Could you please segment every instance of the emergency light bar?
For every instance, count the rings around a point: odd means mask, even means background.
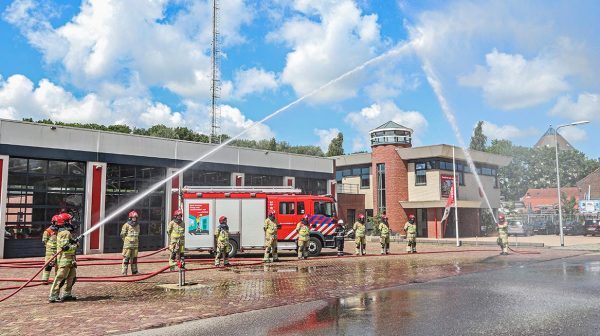
[[[287,187],[283,186],[259,187],[236,186],[220,187],[192,186],[185,186],[182,188],[182,192],[187,193],[200,193],[211,192],[234,193],[256,193],[279,194],[299,194],[302,192],[300,189]],[[172,192],[179,192],[179,189],[173,187]]]

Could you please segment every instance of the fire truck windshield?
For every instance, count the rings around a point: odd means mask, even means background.
[[[314,202],[314,214],[317,215],[317,214],[326,216],[328,217],[332,217],[334,211],[333,204],[329,202]]]

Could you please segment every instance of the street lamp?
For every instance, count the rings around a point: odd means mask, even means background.
[[[556,128],[554,136],[555,144],[556,165],[557,183],[558,207],[559,205],[559,221],[560,243],[561,247],[564,246],[564,238],[563,230],[562,211],[561,199],[560,186],[559,165],[558,148],[558,142],[557,138],[558,130],[563,127],[574,126],[585,124],[589,123],[589,121],[579,121],[568,124],[561,125]]]

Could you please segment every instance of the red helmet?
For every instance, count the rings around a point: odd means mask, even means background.
[[[408,217],[409,220],[415,220],[415,216],[412,214],[411,213]]]
[[[139,214],[134,210],[130,212],[129,211],[128,218],[138,218],[139,216]]]
[[[359,214],[358,217],[359,220],[363,220],[365,217],[363,214]]]
[[[60,217],[63,221],[63,223],[69,221],[71,221],[73,217],[68,213],[63,213],[59,215]]]
[[[179,216],[183,216],[183,214],[182,210],[178,209],[176,210],[175,210],[173,214],[175,218],[176,217]]]
[[[503,213],[499,213],[498,216],[498,221],[500,222],[504,222],[505,220],[505,215]]]
[[[274,214],[276,214],[274,210],[270,210],[268,213],[268,215],[269,217],[274,216],[276,215]]]
[[[220,216],[219,219],[218,218],[220,224],[223,224],[227,222],[227,217],[225,216]]]
[[[55,224],[59,221],[59,215],[54,215],[51,220],[52,223]]]

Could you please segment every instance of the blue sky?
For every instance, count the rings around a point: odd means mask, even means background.
[[[403,50],[372,64],[248,132],[248,137],[256,139],[275,137],[296,144],[326,145],[338,131],[344,132],[346,153],[368,149],[367,131],[391,119],[414,129],[415,144],[457,143],[421,66],[426,62],[441,81],[443,93],[457,117],[459,128],[467,144],[476,121],[485,120],[484,130],[489,138],[508,139],[518,144],[532,146],[551,124],[555,125],[590,119],[591,125],[565,128],[560,133],[591,158],[600,157],[600,48],[600,1],[459,1],[273,0],[261,1],[221,0],[220,24],[221,42],[221,124],[223,132],[233,135],[259,119],[372,58],[392,50]],[[209,132],[210,78],[211,0],[52,1],[19,0],[0,4],[0,118],[20,119],[24,117],[45,118],[70,122],[124,123],[140,128],[160,123],[172,126],[187,126],[203,133]]]

